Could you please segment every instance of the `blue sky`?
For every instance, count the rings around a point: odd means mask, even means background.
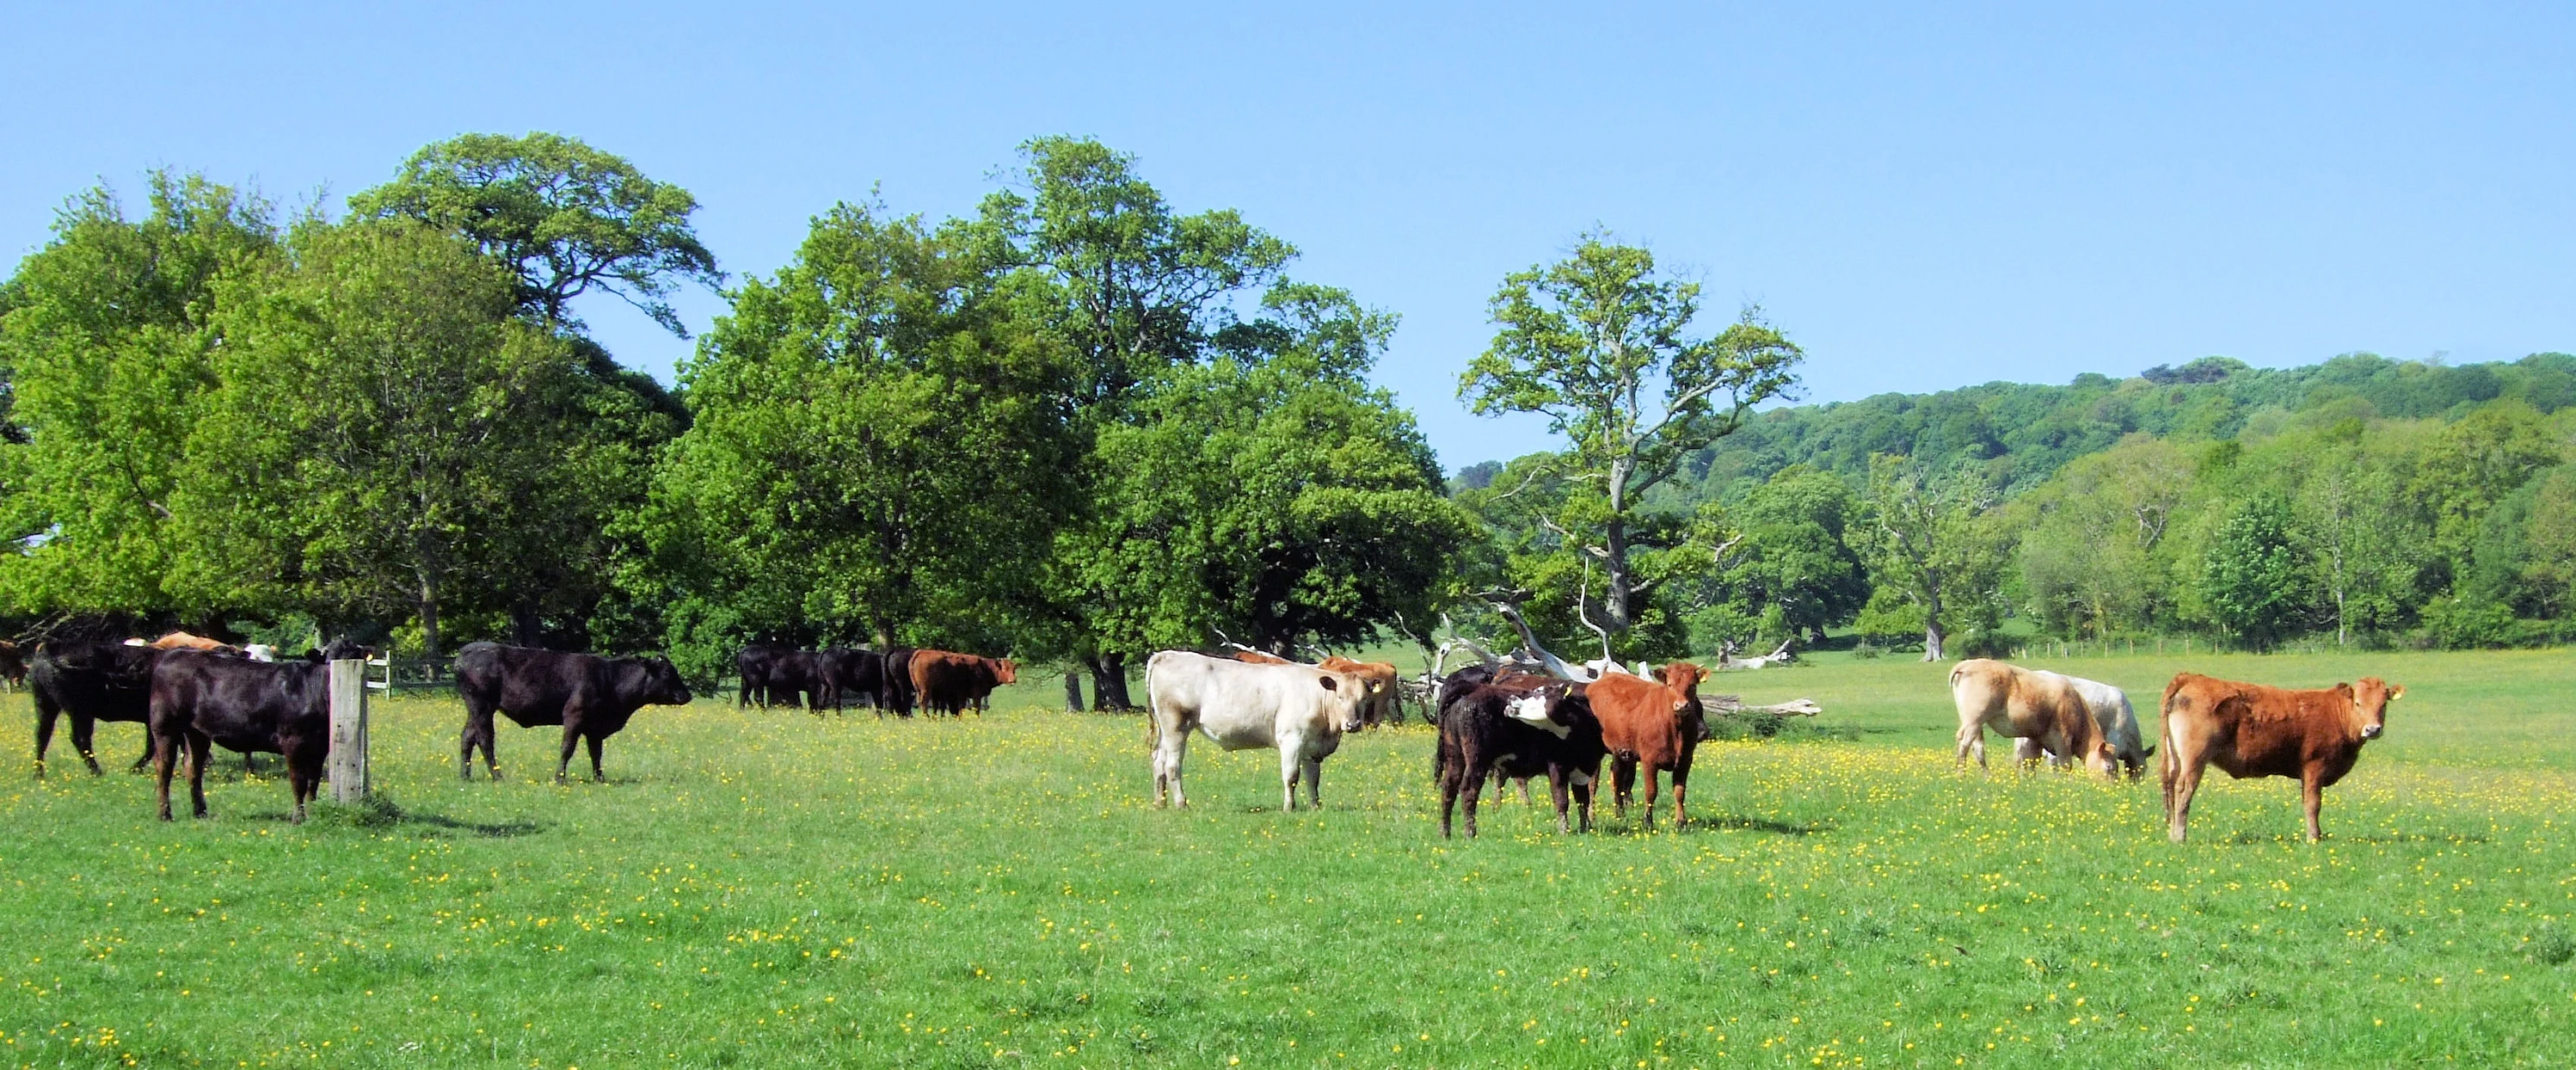
[[[2222,353],[2265,366],[2307,363],[2352,350],[2461,362],[2576,348],[2576,208],[2571,208],[2576,9],[2533,5],[1475,5],[943,4],[893,8],[728,4],[40,5],[10,2],[0,19],[0,253],[38,248],[63,197],[102,178],[130,194],[152,166],[199,170],[290,201],[319,189],[340,196],[382,181],[420,145],[461,132],[549,130],[586,139],[699,196],[701,233],[730,271],[768,273],[787,260],[814,213],[878,187],[891,207],[938,216],[968,212],[1029,135],[1089,134],[1132,153],[1178,208],[1232,207],[1303,249],[1297,276],[1347,287],[1405,320],[1377,378],[1410,405],[1449,468],[1545,446],[1536,424],[1468,417],[1454,399],[1457,371],[1491,337],[1484,304],[1503,274],[1561,254],[1584,228],[1602,224],[1706,285],[1710,330],[1753,301],[1807,349],[1806,398],[1823,401],[2002,380],[2056,382]],[[664,376],[690,346],[612,302],[583,310],[621,360]],[[679,303],[701,329],[722,306],[703,292]]]

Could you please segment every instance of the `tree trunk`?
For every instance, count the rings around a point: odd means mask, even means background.
[[[510,613],[512,644],[531,648],[541,646],[542,628],[541,618],[533,609],[522,606],[514,606]]]
[[[1925,635],[1925,653],[1922,660],[1926,662],[1937,662],[1945,660],[1945,635],[1936,617],[1927,621]]]
[[[1123,654],[1112,652],[1086,656],[1083,660],[1093,676],[1093,708],[1094,712],[1122,712],[1132,708],[1125,678],[1125,659]]]
[[[423,576],[420,587],[420,615],[424,637],[425,675],[432,680],[437,679],[441,654],[439,627],[439,599],[435,582]]]
[[[1083,712],[1083,700],[1078,671],[1067,671],[1064,676],[1064,683],[1066,706],[1066,712],[1073,713]]]

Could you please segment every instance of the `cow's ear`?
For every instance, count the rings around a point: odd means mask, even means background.
[[[1329,691],[1337,691],[1338,689],[1334,678],[1330,676],[1319,676],[1318,679],[1323,689]]]
[[[2392,685],[2389,689],[2388,699],[2392,701],[2403,697],[2405,693],[2405,687],[2402,685]]]

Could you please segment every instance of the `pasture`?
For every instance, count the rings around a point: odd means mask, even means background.
[[[15,1066],[1695,1066],[2348,1065],[2576,1063],[2575,656],[2554,652],[2030,660],[2128,687],[2152,738],[2154,694],[2177,667],[2305,687],[2373,672],[2409,687],[2351,777],[2327,793],[2325,844],[2300,843],[2294,782],[2211,780],[2183,847],[2165,842],[2156,785],[1952,771],[1945,665],[1860,660],[1718,677],[1702,689],[1770,702],[1811,695],[1856,739],[1709,743],[1694,777],[1692,829],[1645,836],[1606,813],[1594,836],[1558,836],[1540,808],[1488,803],[1482,839],[1439,840],[1429,777],[1433,733],[1419,724],[1352,737],[1325,767],[1325,811],[1278,814],[1275,756],[1190,748],[1191,812],[1150,810],[1144,717],[1061,714],[1059,684],[1039,672],[960,723],[736,711],[715,701],[646,710],[606,748],[610,784],[552,785],[553,731],[501,727],[502,784],[456,782],[457,701],[408,697],[376,707],[378,805],[288,826],[284,785],[218,758],[207,822],[152,821],[150,778],[117,772],[141,745],[135,725],[101,726],[99,779],[58,758],[48,781],[26,776],[27,698],[5,698],[13,759],[0,801],[0,1064]]]

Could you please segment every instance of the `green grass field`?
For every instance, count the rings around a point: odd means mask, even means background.
[[[504,725],[502,784],[455,781],[456,703],[420,697],[378,705],[376,770],[389,809],[287,825],[283,780],[243,777],[228,756],[210,779],[212,820],[158,824],[146,776],[12,773],[0,795],[0,1064],[32,1066],[1685,1066],[1735,1063],[1804,1066],[2372,1066],[2402,1063],[2576,1063],[2576,848],[2566,837],[2576,792],[2576,657],[2564,652],[2033,661],[2127,686],[2144,708],[2176,667],[2301,686],[2376,673],[2410,688],[2350,779],[2327,794],[2325,844],[2300,843],[2293,782],[2212,780],[2184,847],[2165,842],[2155,785],[1952,771],[1944,667],[1884,659],[1724,676],[1709,687],[1766,702],[1812,695],[1856,741],[1716,743],[1701,751],[1692,829],[1646,836],[1613,818],[1594,836],[1564,836],[1518,801],[1489,807],[1481,840],[1440,841],[1427,777],[1432,733],[1419,725],[1351,738],[1326,768],[1326,811],[1278,814],[1274,756],[1191,748],[1191,812],[1150,810],[1143,719],[1055,713],[1060,685],[1036,680],[960,724],[737,712],[715,703],[646,711],[606,752],[611,784],[550,784],[552,736]],[[101,729],[111,769],[140,748],[138,728]],[[26,698],[0,706],[25,730]]]

